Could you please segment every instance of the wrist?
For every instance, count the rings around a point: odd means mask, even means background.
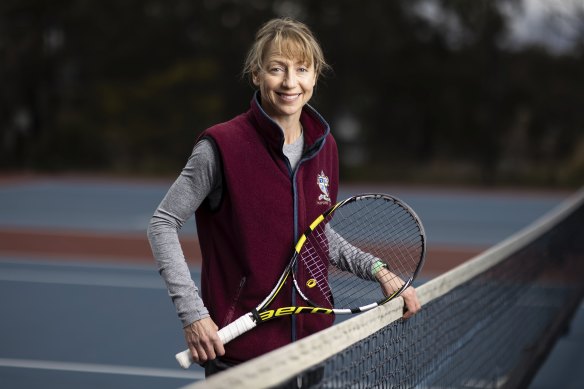
[[[371,268],[371,272],[373,276],[378,276],[378,273],[383,269],[387,269],[387,265],[381,261],[379,260],[373,264]]]

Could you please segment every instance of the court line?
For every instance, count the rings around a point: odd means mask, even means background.
[[[146,264],[122,262],[116,262],[109,260],[104,261],[102,257],[97,256],[93,258],[84,256],[83,260],[61,260],[55,259],[47,260],[45,256],[30,254],[23,255],[20,253],[12,253],[0,252],[0,266],[3,264],[24,266],[35,266],[63,268],[96,269],[142,271],[147,272],[155,270],[155,263],[153,259],[150,264]]]
[[[151,277],[126,277],[113,274],[101,275],[95,275],[78,272],[57,273],[52,271],[48,271],[25,269],[3,269],[0,275],[0,281],[24,282],[82,286],[118,287],[129,288],[154,289],[166,289],[161,280]]]
[[[190,380],[200,380],[204,379],[204,373],[196,371],[181,371],[170,369],[153,368],[126,366],[64,362],[37,360],[15,359],[0,358],[0,367],[66,371],[75,372],[103,374],[124,375],[165,378],[170,378]]]
[[[165,286],[154,265],[148,266],[116,264],[105,264],[97,263],[93,264],[81,263],[44,261],[27,259],[15,260],[0,257],[0,281],[24,282],[67,285],[82,286],[113,287],[147,289],[165,289]],[[196,278],[197,270],[191,269]]]

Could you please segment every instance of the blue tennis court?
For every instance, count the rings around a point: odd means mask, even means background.
[[[4,387],[19,388],[51,387],[60,388],[101,388],[105,387],[146,388],[179,387],[202,377],[201,368],[182,372],[172,357],[177,350],[184,348],[181,330],[160,278],[152,266],[128,266],[113,264],[62,262],[40,260],[36,258],[9,257],[5,255],[0,258],[0,302],[4,319],[0,323],[2,351],[0,355],[0,375]]]

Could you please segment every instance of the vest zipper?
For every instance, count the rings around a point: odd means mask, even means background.
[[[236,291],[234,298],[221,327],[224,327],[229,324],[232,320],[234,316],[237,303],[238,303],[244,286],[246,282],[246,278],[245,276],[241,278],[238,288]]]
[[[292,173],[291,168],[289,162],[288,164],[291,174],[293,197],[293,219],[294,223],[293,230],[294,237],[293,242],[296,242],[298,239],[298,203],[297,196],[296,177],[296,173],[299,169],[302,162],[302,157],[297,165],[295,170]],[[297,321],[295,315],[291,315],[291,342],[295,342],[297,339],[297,333],[296,329]],[[291,283],[291,306],[296,306],[296,294],[295,290],[294,283]],[[296,271],[295,267],[292,271]]]
[[[298,198],[296,180],[297,173],[300,168],[302,163],[313,158],[324,146],[325,143],[324,138],[317,150],[313,150],[312,147],[307,149],[303,153],[294,170],[292,170],[291,165],[287,157],[284,158],[291,176],[291,179],[293,195],[293,212],[294,224],[293,229],[294,233],[294,237],[293,241],[295,242],[299,239],[298,224]],[[296,328],[297,324],[297,319],[295,315],[291,315],[291,341],[294,342],[297,340],[297,332]],[[296,295],[294,285],[292,282],[291,289],[292,293],[291,300],[291,306],[296,306]],[[291,269],[294,271],[297,269]]]
[[[308,159],[303,155],[298,162],[293,172],[290,164],[288,160],[288,167],[291,174],[292,187],[293,195],[293,220],[294,224],[293,229],[294,237],[293,241],[295,242],[299,239],[298,224],[298,198],[296,180],[297,173],[300,168],[302,163]],[[297,324],[297,319],[295,315],[291,315],[291,341],[294,342],[297,340],[297,332],[296,328]],[[292,283],[291,288],[292,293],[291,300],[291,306],[296,306],[296,295],[295,290],[294,283]],[[294,267],[293,271],[297,271]]]

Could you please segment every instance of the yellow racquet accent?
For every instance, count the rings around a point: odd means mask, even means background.
[[[298,253],[300,253],[300,251],[303,245],[307,238],[306,239],[306,235],[303,234],[300,238],[298,242],[295,247],[295,251]]]
[[[393,299],[398,293],[402,291],[400,288],[399,290],[394,292],[380,303],[381,304],[383,304]]]
[[[299,239],[295,247],[295,252],[299,253],[301,249],[307,238],[306,239],[306,234],[303,234]],[[313,221],[309,227],[311,232],[312,231],[313,231],[319,223],[321,223],[324,219],[324,217],[325,216],[321,215]]]
[[[317,285],[317,281],[313,278],[311,279],[309,279],[306,283],[307,287],[312,288],[316,286]]]
[[[318,224],[324,220],[324,216],[322,215],[320,215],[316,220],[315,219],[311,225],[310,224],[310,229],[313,230],[315,229]]]

